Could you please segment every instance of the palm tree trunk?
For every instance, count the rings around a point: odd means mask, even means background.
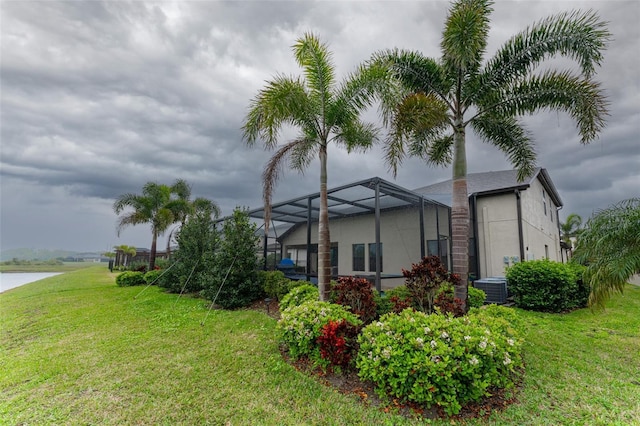
[[[151,245],[149,261],[149,271],[154,270],[155,266],[155,262],[157,247],[157,233],[155,229],[153,231],[152,245]]]
[[[328,292],[330,284],[331,271],[330,258],[330,240],[328,210],[327,189],[327,148],[326,144],[322,144],[319,151],[319,155],[321,171],[320,176],[320,209],[319,213],[318,244],[318,285],[320,300],[324,301],[328,299]]]
[[[468,255],[469,239],[469,208],[467,184],[467,170],[465,140],[465,130],[461,124],[461,120],[457,120],[454,130],[454,151],[453,174],[452,203],[452,211],[451,215],[452,225],[452,248],[453,272],[460,276],[460,281],[455,285],[454,292],[454,297],[458,298],[463,301],[466,310],[467,303],[468,267],[469,259]]]

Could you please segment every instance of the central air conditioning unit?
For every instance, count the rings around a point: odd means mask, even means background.
[[[489,278],[480,279],[474,281],[473,286],[478,289],[483,290],[486,294],[486,303],[503,304],[507,302],[508,293],[506,277],[491,277]]]

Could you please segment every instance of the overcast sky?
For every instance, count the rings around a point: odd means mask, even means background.
[[[226,216],[236,206],[261,207],[261,172],[271,153],[243,145],[240,129],[250,101],[271,77],[279,73],[299,75],[290,47],[304,32],[312,31],[331,46],[339,81],[375,51],[394,47],[417,50],[428,56],[439,57],[440,36],[449,4],[443,1],[230,2],[12,1],[1,1],[1,235],[0,248],[56,248],[81,251],[106,250],[119,243],[149,248],[151,236],[148,226],[129,227],[117,238],[112,204],[118,195],[128,192],[139,193],[148,180],[168,184],[183,177],[193,186],[193,195],[217,200]],[[640,1],[532,1],[497,1],[492,18],[488,55],[512,35],[548,15],[574,9],[596,9],[614,36],[596,78],[603,83],[611,103],[611,116],[599,139],[582,147],[574,123],[563,113],[542,113],[525,120],[536,141],[539,166],[547,168],[564,202],[561,218],[574,211],[587,219],[594,210],[626,198],[640,196]],[[329,187],[377,176],[393,181],[376,148],[365,154],[349,154],[329,148]],[[430,168],[415,158],[404,163],[394,182],[412,189],[450,178],[450,168]],[[469,173],[511,168],[501,153],[468,134],[467,146]],[[304,176],[287,171],[275,191],[274,202],[318,191],[318,162],[314,162]],[[377,122],[375,109],[366,116]]]

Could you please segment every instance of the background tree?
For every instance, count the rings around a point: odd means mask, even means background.
[[[567,217],[566,221],[560,225],[561,232],[563,241],[573,248],[574,244],[572,239],[574,239],[581,233],[582,220],[581,216],[574,213],[570,213]]]
[[[167,239],[167,243],[166,252],[167,256],[171,256],[171,242],[175,234],[185,223],[188,217],[195,214],[200,215],[205,215],[209,217],[218,218],[221,212],[219,206],[214,201],[201,197],[191,200],[192,187],[184,180],[178,178],[173,186],[173,191],[181,203],[176,212],[176,221],[181,223],[171,230]]]
[[[215,228],[215,219],[220,213],[214,203],[208,203],[197,199],[192,212],[187,218],[185,222],[176,232],[176,240],[178,248],[171,258],[172,264],[159,279],[158,285],[167,289],[171,292],[180,293],[184,292],[189,293],[203,291],[201,276],[214,267],[215,255],[219,240],[219,234]]]
[[[317,155],[320,162],[320,201],[318,247],[318,285],[321,300],[326,300],[331,275],[330,254],[330,242],[327,199],[327,165],[328,145],[333,142],[344,147],[349,151],[358,148],[368,148],[377,138],[377,129],[371,124],[362,122],[359,118],[359,113],[371,105],[374,99],[374,85],[379,83],[381,75],[376,67],[361,68],[349,76],[338,86],[335,80],[335,68],[327,47],[313,34],[305,34],[292,46],[296,61],[304,71],[304,79],[279,75],[267,84],[251,102],[249,111],[243,126],[244,139],[248,145],[253,146],[258,138],[262,139],[267,150],[278,148],[266,166],[263,175],[265,214],[265,235],[269,228],[271,198],[276,183],[286,162],[294,169],[302,172]],[[293,140],[281,146],[277,146],[279,133],[284,125],[290,125],[300,130],[300,134]]]
[[[179,193],[184,189],[183,180],[177,180],[174,185],[170,186],[153,182],[148,182],[144,186],[141,194],[126,193],[122,195],[114,202],[113,207],[116,214],[120,215],[117,224],[117,230],[118,236],[124,228],[131,225],[150,224],[152,233],[152,241],[149,260],[149,270],[153,270],[155,265],[157,238],[164,233],[171,224],[181,220],[189,209],[188,202]],[[123,213],[129,207],[131,211]]]
[[[591,292],[589,298],[589,305],[603,308],[612,293],[616,291],[622,293],[625,285],[634,274],[640,273],[640,198],[625,200],[597,212],[588,220],[585,227],[577,241],[577,245],[572,260],[584,264],[587,268],[582,278],[591,286]]]
[[[490,27],[491,0],[460,0],[453,3],[446,20],[441,42],[442,56],[438,59],[427,58],[418,52],[389,50],[374,54],[372,62],[375,66],[386,65],[405,90],[400,104],[391,104],[383,101],[383,114],[391,129],[386,146],[386,159],[394,173],[406,155],[420,156],[432,165],[452,165],[453,185],[452,223],[453,269],[462,279],[455,289],[455,297],[465,301],[467,296],[469,223],[467,179],[466,132],[470,127],[482,141],[492,144],[503,151],[516,169],[521,181],[534,172],[536,155],[530,135],[518,120],[519,116],[543,110],[565,111],[576,120],[582,143],[587,143],[595,138],[604,125],[604,118],[607,114],[607,102],[599,84],[590,78],[599,64],[610,35],[595,13],[569,12],[546,18],[512,37],[488,61],[484,59]],[[579,73],[572,70],[560,71],[548,68],[535,72],[543,61],[558,55],[575,60],[579,67]]]

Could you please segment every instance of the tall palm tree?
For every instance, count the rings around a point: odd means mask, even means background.
[[[566,221],[560,225],[560,229],[562,234],[562,240],[571,247],[573,247],[573,243],[572,238],[576,238],[581,232],[582,220],[581,216],[574,213],[570,213],[567,217]]]
[[[150,224],[152,232],[152,242],[149,260],[149,269],[153,270],[155,266],[157,240],[158,236],[162,235],[170,225],[181,220],[189,209],[188,203],[180,194],[184,187],[182,180],[178,180],[171,186],[151,182],[145,183],[141,195],[131,193],[123,194],[113,203],[114,212],[119,215],[129,207],[133,210],[125,213],[118,218],[117,229],[118,236],[126,226],[142,224]]]
[[[589,301],[589,306],[604,308],[606,302],[613,292],[622,292],[625,285],[632,276],[640,273],[640,198],[624,200],[605,209],[598,211],[588,220],[584,229],[578,238],[573,260],[585,264],[587,268],[583,278],[590,286],[591,290]]]
[[[259,138],[267,149],[278,149],[265,167],[263,174],[263,195],[265,206],[265,234],[269,227],[271,198],[277,181],[286,162],[294,169],[302,172],[317,155],[320,163],[320,203],[318,249],[318,285],[321,300],[325,300],[330,280],[330,243],[327,196],[327,165],[328,145],[332,143],[343,146],[349,151],[356,149],[365,149],[377,140],[377,130],[372,124],[362,122],[359,117],[360,112],[370,106],[374,100],[375,86],[383,81],[384,72],[375,67],[361,67],[338,85],[336,81],[334,65],[328,47],[312,34],[306,34],[297,40],[292,49],[297,62],[303,70],[305,79],[278,75],[266,85],[251,102],[248,114],[243,125],[244,139],[249,146],[253,146]],[[278,146],[279,132],[285,124],[300,129],[299,135],[293,140]]]
[[[453,182],[452,221],[453,271],[461,277],[461,284],[455,288],[455,296],[464,301],[467,296],[469,217],[467,182],[466,133],[469,128],[484,142],[492,144],[505,154],[517,170],[519,179],[523,180],[534,171],[536,157],[533,140],[517,117],[543,110],[565,111],[576,121],[582,144],[595,139],[603,127],[608,103],[599,84],[590,78],[602,59],[602,55],[610,36],[605,24],[592,12],[576,12],[564,13],[544,19],[512,37],[489,60],[485,58],[493,2],[486,0],[458,0],[452,4],[446,20],[441,42],[442,56],[438,59],[428,58],[419,53],[395,49],[375,53],[371,61],[375,66],[386,65],[405,91],[399,103],[383,102],[383,116],[391,128],[385,150],[386,159],[394,173],[406,155],[421,156],[431,165],[452,165]],[[538,66],[547,59],[559,55],[575,60],[580,71],[547,69],[537,72]]]

